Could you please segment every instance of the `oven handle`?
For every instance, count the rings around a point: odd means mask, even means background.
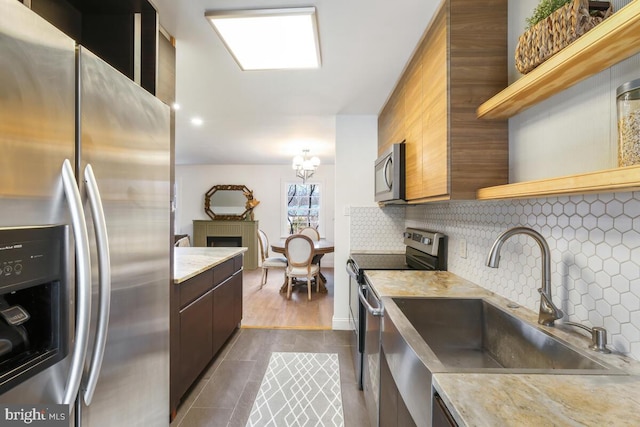
[[[372,316],[378,317],[382,317],[384,313],[384,308],[381,301],[376,298],[373,293],[369,285],[365,283],[365,285],[358,287],[358,292],[359,298],[361,302]],[[365,287],[368,287],[370,292],[373,297],[377,301],[378,305],[377,307],[373,307],[368,301],[366,297],[363,292]]]
[[[346,264],[346,270],[350,277],[357,281],[358,279],[357,274],[355,268],[355,264],[353,260],[349,258]]]

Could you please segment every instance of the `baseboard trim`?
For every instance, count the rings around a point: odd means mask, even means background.
[[[328,327],[312,326],[290,326],[260,325],[256,326],[252,325],[241,325],[241,329],[264,329],[297,330],[332,330]]]
[[[335,330],[351,330],[351,328],[349,318],[339,318],[333,317],[332,320],[332,329]]]

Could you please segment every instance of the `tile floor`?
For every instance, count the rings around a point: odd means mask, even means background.
[[[352,358],[351,331],[315,330],[239,329],[230,339],[202,376],[185,396],[171,427],[245,426],[268,364],[271,352],[280,351],[338,353],[339,357],[345,427],[369,427],[362,391],[358,390],[355,381]]]

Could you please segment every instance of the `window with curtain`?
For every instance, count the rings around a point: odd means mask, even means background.
[[[286,186],[286,210],[287,214],[286,221],[287,221],[285,229],[291,234],[295,234],[300,230],[307,227],[312,227],[318,229],[320,221],[320,206],[321,200],[320,185],[307,183],[303,184],[297,183],[288,183]]]

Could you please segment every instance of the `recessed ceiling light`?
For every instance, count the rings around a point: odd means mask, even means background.
[[[174,102],[171,107],[174,109],[172,110],[180,110],[181,106],[176,102]]]
[[[318,68],[320,64],[320,54],[315,7],[298,8],[246,10],[230,11],[206,11],[205,16],[221,38],[226,47],[239,65],[242,70],[291,69],[305,69]]]
[[[197,126],[201,126],[203,123],[203,119],[199,117],[193,117],[191,120],[192,125]]]

